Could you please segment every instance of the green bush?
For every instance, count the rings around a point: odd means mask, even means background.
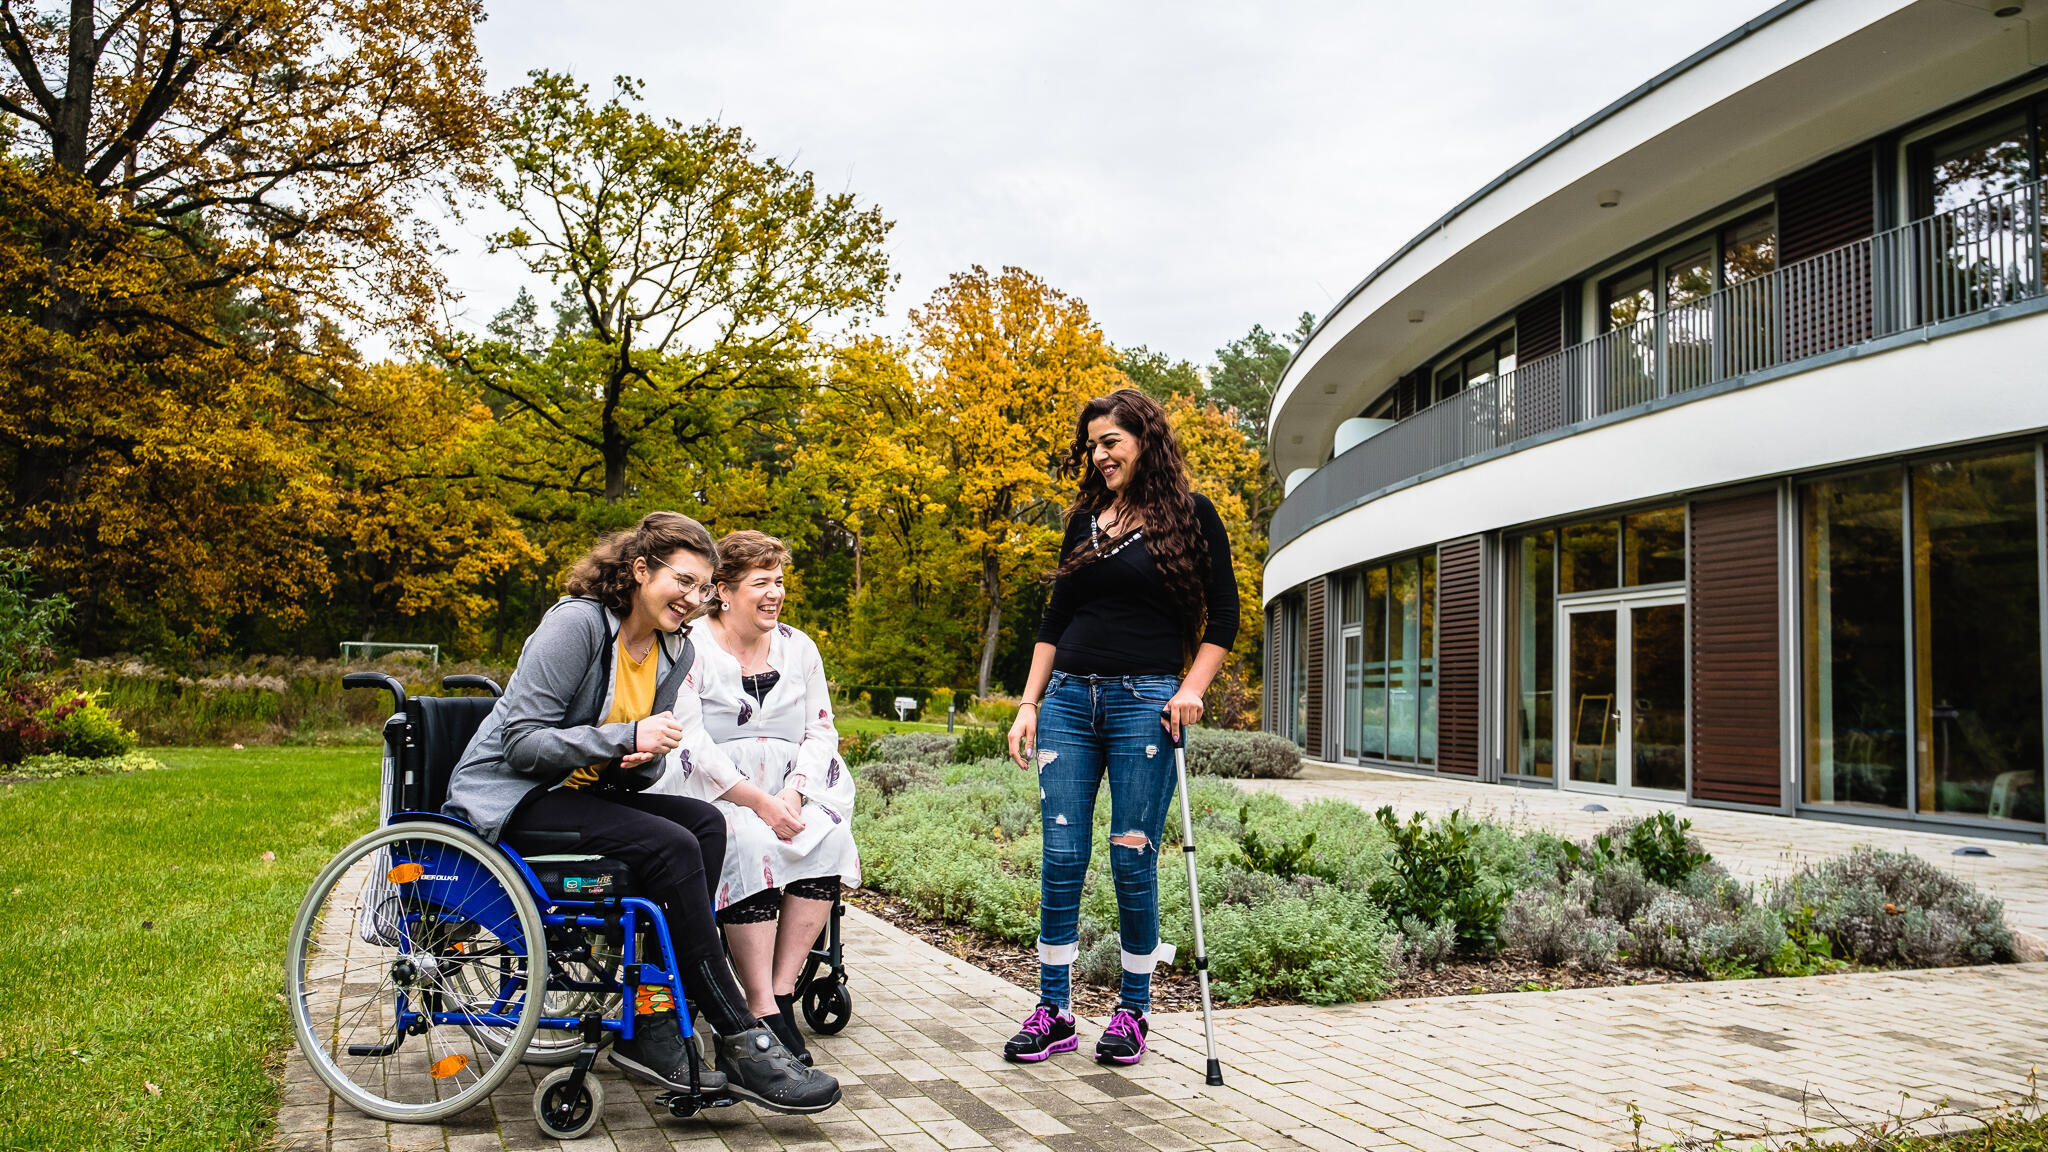
[[[952,750],[959,737],[954,734],[935,732],[900,732],[879,737],[875,745],[875,754],[880,759],[915,762],[936,769],[953,761]]]
[[[1217,993],[1226,1002],[1238,1003],[1261,997],[1296,999],[1315,1005],[1381,998],[1391,989],[1393,973],[1387,957],[1387,929],[1383,911],[1367,897],[1324,886],[1304,896],[1286,897],[1256,909],[1234,904],[1220,906],[1205,919],[1206,941]]]
[[[873,733],[858,733],[841,737],[840,754],[843,761],[850,767],[866,764],[879,758],[878,746],[879,738]]]
[[[1574,965],[1595,972],[1612,961],[1623,932],[1621,920],[1594,912],[1590,878],[1581,875],[1567,887],[1534,888],[1522,890],[1507,904],[1500,938],[1505,946],[1519,949],[1546,966]]]
[[[957,741],[952,746],[950,757],[953,763],[964,763],[988,759],[1008,759],[1008,744],[1006,734],[985,728],[966,728],[959,733]]]
[[[1382,807],[1375,815],[1393,842],[1392,874],[1374,883],[1371,895],[1397,920],[1412,917],[1425,923],[1449,922],[1454,925],[1461,950],[1483,954],[1493,950],[1502,913],[1512,888],[1496,876],[1482,875],[1473,823],[1458,811],[1433,824],[1418,812],[1405,825],[1396,819],[1391,807]]]
[[[860,789],[870,790],[886,802],[900,794],[914,789],[930,787],[937,783],[937,775],[927,766],[916,762],[900,761],[862,760],[855,771],[856,781]]]
[[[53,733],[52,750],[66,756],[88,759],[119,757],[133,750],[137,744],[136,734],[125,727],[101,702],[96,693],[76,693],[68,700],[51,706],[39,718]]]
[[[1639,865],[1646,878],[1652,883],[1667,887],[1679,885],[1697,868],[1711,859],[1688,834],[1691,824],[1689,819],[1680,820],[1667,809],[1646,819],[1620,822],[1613,831],[1622,844],[1621,853]]]
[[[165,765],[149,754],[137,750],[122,754],[103,757],[81,757],[69,755],[47,754],[31,757],[0,769],[0,775],[36,780],[105,775],[163,769]]]
[[[1302,760],[1300,749],[1291,741],[1269,733],[1203,728],[1188,729],[1186,760],[1189,773],[1232,778],[1270,779],[1295,777],[1300,771]]]
[[[35,580],[28,552],[12,549],[0,549],[0,682],[49,666],[58,630],[70,619],[72,604],[63,595],[34,596]]]

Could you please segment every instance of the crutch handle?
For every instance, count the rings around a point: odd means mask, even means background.
[[[1185,725],[1177,730],[1173,724],[1170,708],[1162,708],[1160,715],[1168,733],[1173,746],[1177,749],[1184,747],[1185,731]]]

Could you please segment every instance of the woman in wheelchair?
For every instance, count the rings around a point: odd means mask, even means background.
[[[830,916],[841,885],[860,886],[860,867],[851,832],[855,781],[841,760],[820,653],[809,637],[779,620],[790,550],[782,541],[757,531],[737,531],[719,540],[715,590],[706,627],[699,631],[698,687],[706,729],[750,781],[801,811],[800,825],[793,838],[729,796],[718,800],[726,821],[728,848],[717,895],[720,923],[753,1014],[767,1020],[801,1061],[810,1060],[793,1012],[798,975]],[[653,791],[712,800],[719,785],[703,775],[671,772],[654,785]]]
[[[710,591],[718,551],[704,526],[681,514],[658,512],[601,541],[574,566],[563,596],[527,640],[507,690],[472,739],[450,778],[446,811],[525,855],[577,850],[625,861],[668,920],[684,990],[716,1032],[718,1076],[700,1075],[700,1085],[783,1112],[819,1112],[841,1099],[837,1080],[800,1062],[752,1012],[721,952],[711,903],[726,853],[726,820],[717,808],[701,799],[646,791],[665,772],[704,777],[712,795],[750,810],[779,835],[795,836],[802,823],[795,806],[748,783],[703,728],[686,622]],[[633,1038],[613,1045],[609,1061],[628,1075],[677,1091],[688,1091],[689,1059],[676,1009],[666,989],[642,984]]]

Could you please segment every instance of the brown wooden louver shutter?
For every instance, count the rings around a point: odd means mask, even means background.
[[[1281,694],[1284,687],[1281,681],[1281,649],[1284,602],[1276,600],[1266,610],[1265,648],[1263,698],[1264,721],[1263,727],[1266,732],[1279,732]]]
[[[1863,149],[1830,160],[1780,183],[1777,189],[1779,263],[1784,315],[1785,359],[1797,359],[1869,339],[1873,335],[1871,255],[1868,244],[1805,263],[1800,263],[1873,236],[1876,219],[1874,151]]]
[[[1306,615],[1304,631],[1306,711],[1305,726],[1305,747],[1310,758],[1325,759],[1324,736],[1325,635],[1328,581],[1326,577],[1318,577],[1308,582]]]
[[[1405,419],[1429,405],[1428,370],[1426,366],[1399,378],[1395,386],[1396,399],[1395,414],[1396,419]]]
[[[1778,807],[1782,803],[1778,503],[1774,492],[1692,504],[1689,534],[1689,566],[1692,714],[1692,794],[1695,799]]]
[[[1466,775],[1478,774],[1480,738],[1481,548],[1477,539],[1447,543],[1439,551],[1437,588],[1436,663],[1437,695],[1437,766],[1441,772]]]
[[[1516,364],[1524,364],[1560,352],[1564,345],[1563,318],[1563,291],[1560,287],[1526,303],[1515,313]]]

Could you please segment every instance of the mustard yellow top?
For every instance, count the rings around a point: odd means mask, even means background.
[[[615,656],[615,680],[611,708],[601,722],[606,725],[643,719],[651,715],[657,680],[659,638],[650,644],[642,659],[636,662],[630,658],[621,633]],[[565,788],[586,788],[598,783],[602,763],[576,769],[564,783]]]

